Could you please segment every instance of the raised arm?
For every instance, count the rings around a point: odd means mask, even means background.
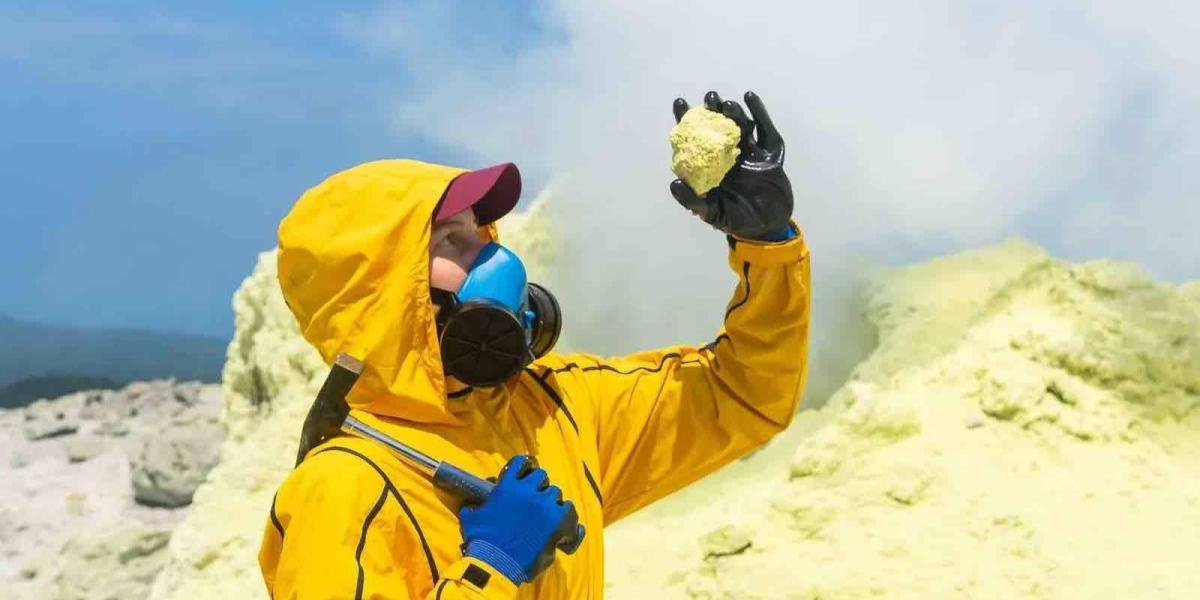
[[[672,181],[671,192],[680,204],[726,235],[730,245],[729,264],[740,280],[724,314],[724,324],[716,338],[702,347],[675,346],[604,361],[585,354],[567,358],[569,369],[585,389],[594,420],[606,521],[613,521],[713,471],[762,444],[788,425],[797,407],[806,376],[810,305],[810,269],[808,249],[798,227],[790,220],[793,204],[790,184],[783,170],[784,143],[757,94],[747,92],[744,98],[753,120],[735,103],[710,92],[705,96],[705,109],[722,114],[736,123],[741,131],[738,159],[716,187],[699,196],[684,180]],[[686,101],[677,98],[673,108],[677,122],[689,110]]]
[[[767,245],[738,242],[730,252],[729,263],[741,279],[727,307],[724,325],[715,339],[704,346],[673,346],[606,361],[586,354],[563,357],[572,367],[558,377],[577,377],[588,390],[586,396],[593,412],[599,457],[598,483],[603,494],[606,523],[611,523],[717,469],[761,445],[788,425],[797,408],[806,376],[810,301],[810,276],[808,250],[800,236],[783,244]]]

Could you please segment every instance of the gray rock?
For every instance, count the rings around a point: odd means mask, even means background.
[[[64,600],[124,600],[145,598],[155,577],[161,569],[166,557],[164,550],[170,538],[170,530],[146,526],[140,526],[88,534],[68,540],[55,563],[55,597]]]
[[[82,397],[78,394],[73,394],[54,401],[39,400],[26,407],[22,426],[25,437],[29,440],[37,440],[75,433],[80,427],[78,414],[82,403]]]
[[[217,420],[196,416],[191,418],[173,420],[154,435],[145,437],[131,459],[132,478],[135,500],[142,505],[161,507],[178,507],[190,504],[195,491],[219,459],[223,432]]]
[[[36,598],[144,599],[155,571],[161,568],[166,535],[182,518],[187,509],[162,507],[186,505],[216,459],[223,434],[219,417],[224,399],[219,386],[166,379],[134,383],[121,390],[78,392],[18,409],[0,410],[0,600]],[[137,478],[144,498],[128,493]],[[136,462],[148,468],[139,474],[132,468]]]
[[[22,579],[33,579],[46,568],[39,559],[33,559],[22,564],[18,572],[18,576]]]
[[[80,392],[82,399],[82,405],[79,409],[78,415],[81,420],[94,420],[104,418],[107,414],[107,408],[113,404],[113,400],[120,393],[108,390],[88,390],[90,391]]]
[[[69,461],[74,463],[83,462],[95,457],[105,450],[106,446],[102,439],[92,436],[78,436],[70,439],[66,442],[66,450]]]
[[[129,424],[122,420],[107,420],[100,423],[94,430],[96,434],[114,437],[123,437],[129,434],[131,429]]]
[[[201,396],[205,385],[194,381],[178,383],[173,379],[165,379],[132,383],[122,390],[124,397],[124,415],[128,417],[139,417],[144,421],[172,418],[188,414],[201,405]]]

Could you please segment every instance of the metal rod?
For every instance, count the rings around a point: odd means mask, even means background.
[[[396,452],[404,459],[425,472],[430,476],[434,475],[441,463],[413,448],[401,443],[351,416],[347,416],[343,422],[342,429],[348,433],[357,434],[374,440],[386,446]]]

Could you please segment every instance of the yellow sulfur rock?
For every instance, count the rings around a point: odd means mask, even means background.
[[[718,185],[725,175],[735,163],[739,150],[740,131],[735,122],[722,115],[702,107],[696,107],[689,110],[675,127],[671,129],[669,136],[673,150],[672,169],[675,174],[689,184],[697,194],[703,195]]]

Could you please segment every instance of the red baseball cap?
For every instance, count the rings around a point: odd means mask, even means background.
[[[493,166],[460,174],[452,180],[444,194],[435,213],[435,222],[451,217],[468,208],[473,208],[479,225],[485,225],[493,222],[505,215],[517,204],[521,190],[520,172],[514,163],[502,163]]]

